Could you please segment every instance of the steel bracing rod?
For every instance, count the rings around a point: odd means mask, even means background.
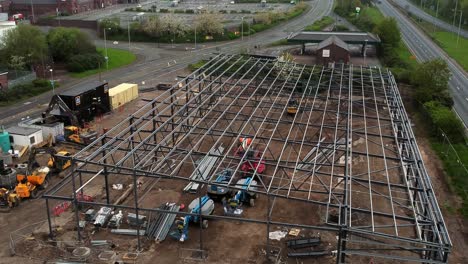
[[[283,83],[277,95],[271,104],[269,110],[264,114],[264,118],[257,129],[252,139],[253,143],[257,138],[258,133],[264,125],[266,119],[270,114],[273,108],[273,105],[280,99],[280,95],[284,88],[286,83]],[[286,79],[289,80],[289,79],[296,68],[296,64],[291,63],[286,63],[285,65],[292,66],[292,68],[288,74]],[[255,126],[250,124],[251,118],[244,123],[240,131],[243,131],[247,126],[249,123],[255,131]],[[246,155],[252,148],[252,144],[250,144],[245,151],[242,158],[245,159]],[[231,150],[239,139],[239,137],[237,137],[230,146],[229,150]],[[242,164],[243,163],[239,163],[236,167],[235,172],[234,170],[233,176],[238,171]],[[257,174],[257,170],[255,168],[252,178],[254,178]],[[264,158],[265,152],[263,152],[259,160],[261,160]],[[258,110],[260,105],[258,105],[252,113],[254,113]],[[229,180],[228,185],[232,183],[234,176]],[[292,89],[289,97],[290,99],[295,89]],[[272,132],[270,137],[272,137],[276,130],[275,128]],[[269,142],[264,149],[269,150]],[[304,70],[305,66],[301,70],[301,74],[298,76],[301,76]],[[277,76],[278,78],[283,70],[283,68]],[[221,164],[220,162],[216,169],[217,170]],[[249,191],[251,182],[247,188]],[[273,90],[271,87],[267,91]],[[257,177],[260,181],[261,181],[261,177]],[[281,121],[278,119],[278,123]],[[265,185],[265,190],[267,189]],[[269,93],[267,92],[265,95]]]
[[[283,145],[278,157],[278,161],[272,174],[272,179],[271,177],[270,183],[267,189],[267,193],[269,193],[272,184],[274,180],[279,167],[279,162],[280,162],[286,148],[288,146],[287,141],[290,137],[292,129],[293,130],[296,119],[298,115],[295,115],[292,123],[290,127],[286,136],[286,142],[283,141]],[[287,104],[282,110],[281,115],[280,113],[280,118],[278,118],[274,128],[273,127],[271,135],[268,140],[266,148],[268,148],[276,131],[278,130],[278,127],[281,122],[281,116],[285,115],[287,108]],[[297,108],[297,111],[302,106],[305,95],[310,82],[311,77],[315,69],[315,65],[312,69],[307,82],[306,87],[303,92],[301,98],[300,104]],[[287,100],[289,102],[292,98],[295,90],[300,79],[304,72],[305,66],[301,70],[301,71]],[[269,115],[265,115],[265,118],[260,125],[261,128]],[[263,152],[260,160],[264,159],[265,152]],[[250,188],[251,182],[247,188]],[[271,105],[275,105],[276,101]],[[255,136],[257,138],[257,132]],[[256,169],[254,175],[254,177],[256,173]],[[298,157],[300,154],[298,152]],[[282,176],[280,182],[283,178]],[[306,131],[303,132],[306,133]],[[290,157],[290,152],[289,155]],[[288,174],[283,174],[286,175]]]
[[[192,146],[190,150],[176,168],[177,170],[196,148]],[[206,134],[199,138],[199,139],[197,143],[196,142],[196,146],[201,144],[202,143],[205,136],[209,134],[210,129],[208,129]],[[187,132],[183,139],[179,140],[179,145],[184,139],[188,137],[193,130],[197,127],[192,127],[189,132]],[[213,123],[212,126],[213,128],[217,122],[222,119],[222,115],[218,117],[218,121]],[[211,145],[216,146],[219,142],[221,138],[220,136],[217,141]],[[236,119],[232,119],[230,125],[226,127],[226,129],[230,127],[235,120]],[[206,113],[202,119],[200,120],[203,120],[210,113]],[[172,149],[169,153],[170,156],[171,152],[175,151],[175,149]],[[257,72],[256,76],[262,71],[257,71]],[[273,69],[273,66],[269,71],[270,73]],[[232,78],[233,76],[232,74],[228,79]],[[255,80],[254,79],[253,77],[250,81],[251,81]],[[206,156],[208,156],[209,152],[207,152]],[[254,93],[250,96],[254,96],[255,92]],[[162,143],[160,142],[159,141],[158,145]],[[248,71],[244,74],[244,75],[248,73]],[[243,68],[239,68],[238,71],[241,69]],[[240,96],[242,95],[238,94],[240,98]],[[231,103],[234,104],[234,101]],[[220,101],[222,100],[218,100],[218,102]],[[241,79],[237,80],[240,81]],[[263,66],[262,69],[264,68]],[[248,103],[247,101],[246,104]]]
[[[371,219],[372,231],[375,231],[374,226],[374,214],[373,203],[372,190],[371,175],[370,173],[371,169],[369,153],[369,148],[367,132],[367,119],[365,118],[366,114],[365,99],[364,89],[364,85],[361,85],[363,109],[364,118],[364,122],[365,142],[366,150],[365,152],[367,157],[366,162],[367,160],[367,172],[368,182],[369,196],[371,215]],[[362,65],[360,68],[360,73],[361,79],[363,78],[363,74]],[[352,210],[353,209],[350,209],[350,214]]]
[[[201,97],[201,93],[190,99],[190,101],[187,101],[185,105],[181,108],[171,117],[172,119],[186,111],[191,103],[197,103],[197,98]],[[146,137],[144,141],[146,141],[162,129],[161,128],[171,119],[167,119],[165,123],[152,132],[149,136]],[[132,155],[133,155],[133,151],[128,153],[116,163],[119,165],[122,163]],[[198,107],[188,114],[183,120],[188,120],[192,117],[197,113]],[[181,91],[185,86],[187,91],[182,95],[191,93],[191,90],[189,88],[189,82],[180,89]],[[148,122],[133,132],[132,135],[141,131],[141,129],[147,125],[152,125]],[[159,112],[171,111],[171,106],[169,105]],[[137,149],[141,147],[144,143],[141,143],[134,147]],[[116,150],[112,149],[114,150],[109,151],[106,155],[112,154]],[[232,64],[229,68],[224,71],[226,71],[234,66],[236,64]],[[147,116],[152,113],[148,112],[143,116]],[[238,57],[236,63],[242,59]],[[219,68],[224,65],[224,63],[217,67]],[[120,142],[118,146],[124,143]],[[169,100],[169,97],[164,100]],[[101,158],[101,163],[104,158]],[[246,63],[250,60],[248,60],[244,63]],[[175,93],[174,96],[178,94]],[[192,73],[194,74],[198,72]]]
[[[347,202],[346,200],[345,204],[349,205],[348,210],[349,214],[342,217],[348,218],[348,226],[351,227],[352,225],[352,196],[353,188],[352,190],[353,181],[360,180],[358,175],[353,175],[352,159],[353,157],[353,132],[357,133],[353,131],[353,89],[354,89],[352,80],[353,76],[353,67],[354,66],[350,65],[348,71],[348,107],[347,112],[349,115],[347,119],[347,133],[346,137],[347,147],[347,153],[345,157],[346,162],[347,166],[345,169],[345,176],[348,176],[349,182],[348,190],[344,190],[343,193],[346,194],[345,191],[348,191]],[[364,128],[364,135],[367,132]],[[341,246],[339,250],[342,250]],[[360,89],[355,89],[358,91]],[[365,181],[363,178],[363,182]]]
[[[388,185],[388,190],[390,199],[390,203],[392,211],[392,214],[395,214],[395,211],[393,199],[392,190],[390,186],[390,177],[388,171],[388,167],[385,150],[383,138],[381,137],[380,139],[381,143],[383,159],[385,170],[385,175],[387,179]],[[379,111],[377,105],[374,107],[378,118],[377,119],[379,127],[379,134],[382,134],[382,130],[380,126],[380,122],[379,117],[380,116]],[[374,98],[375,104],[377,104],[376,98],[374,81],[375,80],[371,79],[373,91],[374,91]],[[396,236],[398,236],[398,230],[396,220],[394,217],[393,222],[394,220],[395,232]],[[369,69],[370,75],[373,76],[372,71],[373,70]]]
[[[409,136],[410,142],[409,146],[412,150],[413,155],[416,156],[413,158],[419,162],[416,163],[417,167],[417,171],[419,172],[419,179],[423,187],[426,191],[420,194],[420,197],[424,197],[427,201],[427,205],[431,205],[425,207],[429,213],[432,219],[436,221],[434,227],[435,231],[434,232],[440,242],[451,247],[452,244],[436,198],[433,189],[430,179],[424,165],[423,164],[420,152],[413,132],[409,123],[409,119],[404,106],[400,95],[398,89],[394,88],[392,90],[395,95],[396,101],[400,108],[400,114],[403,120],[402,127],[406,132]],[[392,87],[396,87],[396,83],[393,76],[390,74],[389,82],[392,84]]]
[[[313,100],[312,107],[307,118],[306,126],[303,132],[303,136],[296,159],[294,169],[292,176],[290,180],[289,188],[287,196],[289,196],[291,192],[291,188],[293,187],[294,178],[298,169],[299,159],[300,161],[300,155],[302,152],[305,140],[304,139],[308,129],[313,112],[313,108],[315,104],[315,101],[319,90],[318,87],[315,90],[315,94]],[[306,106],[302,105],[305,100],[304,99],[306,95],[305,92],[309,90],[308,96],[312,93],[312,89],[307,89],[310,85],[311,80],[315,70],[315,65],[311,71],[306,85],[306,89],[304,89],[304,93],[302,95],[299,106],[298,107],[298,111]],[[296,114],[294,117],[293,122],[288,133],[287,138],[289,138],[293,128],[295,122],[298,115]],[[286,147],[288,143],[284,143],[279,160],[283,154]],[[270,192],[271,187],[273,183],[272,179],[268,187],[267,193]],[[301,111],[301,120],[304,115],[305,111]],[[274,175],[279,165],[279,161],[275,168]],[[278,184],[277,190],[282,188],[281,184]],[[320,144],[320,138],[319,136],[317,144]],[[320,80],[323,74],[323,71],[321,71]],[[296,134],[297,137],[298,130],[297,129]],[[294,189],[297,190],[296,186]]]
[[[402,152],[399,146],[399,140],[397,136],[397,132],[394,130],[395,139],[394,139],[398,152],[400,159],[400,164],[403,169],[401,170],[404,175],[403,176],[405,182],[408,189],[407,190],[407,195],[410,201],[410,205],[412,209],[412,212],[414,216],[416,226],[415,227],[417,235],[419,239],[422,239],[421,228],[418,222],[418,218],[416,212],[416,210],[414,206],[414,202],[411,193],[411,189],[407,181],[406,174],[404,166],[404,164],[402,156]],[[383,79],[381,70],[379,68],[379,72],[381,80],[382,85],[385,92],[384,94],[385,102],[386,102],[389,115],[392,122],[393,124],[394,117],[393,119],[392,109],[394,112],[397,108],[398,107],[390,108],[389,100],[389,96],[387,96],[387,90],[385,86],[385,80]],[[388,85],[389,85],[391,90],[396,89],[396,87],[393,87],[392,83],[388,81]],[[391,98],[393,102],[393,100],[395,98]]]
[[[331,204],[332,196],[333,175],[334,173],[335,166],[336,145],[333,145],[333,152],[332,156],[333,164],[332,162],[329,184],[329,189],[330,193],[328,199],[328,205],[330,202]],[[340,75],[338,102],[338,107],[337,112],[340,113],[341,105],[341,101],[343,82],[343,74]],[[337,142],[338,138],[338,124],[340,123],[339,114],[337,114],[336,119],[336,125],[334,135],[334,141]],[[346,214],[342,215],[341,211],[339,214],[338,220],[340,224],[346,226],[347,224]],[[349,162],[347,159],[347,152],[346,150],[345,159],[345,168],[344,179],[346,182],[349,175],[345,172]],[[329,206],[327,205],[326,211],[327,213],[325,217],[325,222],[328,222],[329,210]],[[345,183],[343,192],[345,198],[347,196],[347,190],[348,186]],[[349,143],[348,134],[347,132],[346,139],[347,144],[346,148],[349,148]],[[340,204],[348,205],[345,201],[340,201]],[[344,69],[344,63],[341,66],[342,73]],[[341,221],[342,217],[344,218],[344,222]],[[332,76],[329,78],[333,78],[333,74]],[[348,116],[347,120],[350,118]]]
[[[236,119],[237,118],[233,118],[227,128],[231,127],[234,122]],[[213,143],[213,145],[217,145],[219,141],[220,141],[222,137],[219,137],[217,141]],[[258,85],[257,89],[259,89],[263,83],[265,79],[265,77],[260,84],[261,85]],[[279,72],[281,73],[284,69],[284,67],[288,64],[283,64],[283,69]],[[220,164],[222,164],[222,160],[218,165],[215,171],[219,168]],[[255,91],[251,94],[251,98],[254,96],[256,91]],[[234,174],[236,173],[240,164],[239,164],[234,172]],[[202,143],[203,138],[201,138],[197,144],[199,144],[201,141]],[[232,145],[236,143],[238,139],[235,139]],[[272,72],[273,68],[269,71],[268,75]],[[247,104],[249,101],[248,99],[244,105],[248,105]],[[230,148],[228,148],[227,153],[229,152],[232,147]],[[184,157],[184,159],[180,164],[179,166],[181,166],[183,161],[186,159]],[[245,123],[244,126],[245,129],[245,126],[249,123]],[[263,96],[266,97],[268,93],[267,93]],[[267,89],[267,91],[270,91],[272,89]],[[239,110],[239,112],[242,111],[243,108]],[[191,149],[191,150],[192,151],[194,148]],[[251,82],[253,80],[252,78]],[[242,130],[244,130],[243,129],[239,129]],[[247,150],[246,153],[244,155],[247,153]]]
[[[130,128],[126,125],[133,116],[129,116],[118,124],[102,135],[95,141],[87,146],[85,146],[82,150],[75,154],[75,156],[79,156],[84,154],[90,150],[90,149],[98,144],[98,142],[101,142],[103,138],[107,137],[107,135],[111,135],[114,132],[120,132],[116,135],[122,135],[128,133]],[[152,101],[156,101],[162,98],[164,98],[170,95],[171,90],[175,89],[176,85],[174,85],[168,90],[164,92]],[[138,110],[132,115],[136,115],[140,113],[145,113],[147,110],[149,114],[151,112],[146,109],[152,104],[147,104]],[[219,54],[207,63],[211,63],[218,60],[222,56]],[[104,145],[108,146],[113,143],[110,141]],[[224,55],[223,59],[224,58],[233,57],[231,56]],[[95,151],[94,154],[98,155]],[[125,128],[121,128],[122,125]]]
[[[383,258],[390,259],[393,261],[401,261],[414,262],[418,262],[426,264],[436,264],[447,263],[444,261],[430,260],[426,259],[410,257],[405,257],[401,256],[393,255],[382,254],[369,252],[356,249],[351,249],[353,250],[346,250],[343,252],[349,255],[358,255],[368,257]]]
[[[212,95],[207,98],[203,99],[203,102],[197,102],[197,98],[201,97],[200,92],[198,95],[186,102],[185,106],[179,109],[171,118],[172,119],[179,115],[180,115],[187,111],[190,103],[194,103],[198,105],[198,106],[194,108],[191,112],[184,116],[184,118],[180,120],[180,122],[177,127],[175,127],[173,131],[167,135],[165,135],[164,139],[157,144],[161,144],[161,142],[166,142],[168,137],[171,138],[172,134],[174,134],[181,126],[184,121],[189,122],[190,118],[195,118],[198,112],[200,106],[209,101],[213,95]],[[160,131],[163,126],[167,124],[166,122],[164,125],[159,127],[138,144],[135,148],[138,149],[142,146],[155,134]],[[134,150],[128,153],[115,164],[120,165],[127,159],[131,156]],[[157,149],[157,148],[151,150],[149,154],[145,157],[149,158]],[[231,64],[226,71],[234,66],[236,64]],[[140,166],[143,160],[142,160],[135,166]],[[247,64],[250,59],[248,59],[243,65]],[[241,57],[236,61],[236,63],[240,61]],[[218,89],[218,90],[222,89],[221,85]],[[184,139],[180,139],[181,142]],[[184,136],[187,137],[187,134]],[[168,106],[166,109],[170,107]]]
[[[196,126],[192,126],[194,127],[191,127],[189,134],[188,132],[187,135],[191,134],[194,129]],[[205,115],[203,119],[205,119],[207,115]],[[229,79],[233,77],[231,75],[231,77]],[[239,79],[238,83],[240,81]],[[182,142],[182,140],[179,141]],[[264,66],[266,66],[265,64]]]
[[[93,175],[92,179],[93,178],[102,171],[98,171],[77,169],[76,171],[81,173]],[[367,182],[367,180],[355,178],[351,180],[358,182],[358,184],[364,187],[368,187],[359,181]],[[289,188],[284,188],[290,184],[288,184],[275,188],[279,191],[285,191]],[[378,184],[387,186],[386,183],[377,181],[372,181],[373,184]],[[127,175],[131,176],[134,173],[119,172],[120,175]],[[221,183],[215,183],[211,184],[222,187],[226,187],[226,185]],[[377,195],[385,197],[386,196],[377,191],[373,190]],[[406,189],[406,187],[396,185],[391,187]],[[307,190],[295,189],[294,192],[304,192]],[[163,173],[168,173],[171,167],[167,167]],[[263,177],[272,178],[272,175],[268,175],[264,174]],[[403,201],[410,201],[403,198],[394,198]],[[329,174],[318,172],[316,173],[321,174],[329,177]],[[144,176],[146,175],[137,172],[137,176]],[[334,175],[337,177],[344,178],[344,175]],[[324,193],[328,194],[328,192],[323,192],[315,191],[315,193]],[[343,190],[340,188],[336,188],[336,187],[332,190]],[[359,191],[354,191],[357,193],[363,193],[365,192]],[[397,202],[400,206],[405,207],[405,206]],[[398,191],[393,192],[403,193],[404,192]],[[297,182],[303,182],[298,180]],[[322,186],[318,184],[314,185]],[[294,167],[289,168],[293,169]],[[311,172],[307,173],[310,174]]]
[[[185,83],[187,84],[181,86],[179,90],[185,90],[185,94],[184,92],[181,96],[181,98],[184,94],[187,98],[187,96],[193,92],[189,89],[188,90],[189,85],[192,85],[192,83]],[[197,100],[199,96],[192,98],[192,100],[188,101],[186,105],[181,109],[176,113],[178,114],[189,107],[190,103]],[[133,133],[140,133],[146,125],[150,124],[150,122],[147,122],[147,123]],[[160,126],[157,130],[151,132],[153,136],[157,134],[164,126]],[[161,111],[162,112],[172,110],[172,106],[168,105],[166,108]],[[218,61],[216,63],[209,67],[209,69],[218,65]],[[171,119],[167,119],[163,124],[167,124],[170,120]],[[176,97],[180,94],[176,93],[175,93],[171,95]],[[149,112],[142,117],[140,117],[140,119],[146,117],[150,112]],[[225,64],[223,63],[216,67],[219,68],[221,67]],[[169,100],[170,98],[172,101],[172,96],[171,98],[167,97],[169,98],[165,98],[165,100]],[[122,142],[118,145],[120,146],[124,143]],[[156,109],[160,106],[158,105],[157,104]],[[176,115],[175,115],[171,118],[175,118]],[[111,154],[113,153],[109,153],[107,154]],[[195,74],[197,73],[192,73]],[[154,107],[153,110],[155,109]],[[138,148],[140,147],[139,145]]]
[[[325,119],[325,114],[327,110],[328,104],[328,97],[330,97],[330,94],[331,90],[330,90],[332,82],[331,81],[333,76],[334,68],[331,68],[330,79],[328,82],[329,83],[327,93],[327,99],[325,102],[324,113],[322,117],[322,121],[321,122],[322,126],[319,131],[319,135],[318,138],[321,139],[322,137],[323,127]],[[312,175],[310,178],[310,184],[309,191],[311,190],[314,179],[315,174],[316,162],[317,161],[315,158],[312,171]],[[314,155],[317,155],[319,150],[320,150],[320,144],[318,144],[316,150],[316,154]],[[309,192],[308,199],[310,199],[310,194]],[[341,203],[341,202],[338,198],[337,201]]]
[[[173,173],[169,174],[165,174],[158,172],[148,172],[133,168],[118,168],[118,166],[110,164],[98,164],[90,160],[88,163],[90,165],[97,165],[106,166],[112,169],[119,169],[126,170],[130,173],[136,172],[136,175],[141,175],[141,176],[157,178],[164,177],[162,178],[180,180],[187,182],[193,182],[202,184],[206,184],[208,181],[190,179],[186,177],[182,176],[173,175]],[[288,197],[285,195],[270,193],[270,195],[276,196],[280,198],[285,198],[299,201],[308,202],[323,206],[328,204],[325,202],[310,200],[304,198],[292,197]],[[396,219],[412,222],[415,220],[406,216],[399,215],[395,215]],[[394,216],[388,213],[375,211],[374,214],[379,216],[392,218]],[[360,208],[353,209],[357,212],[366,213],[370,213],[370,211],[366,209]],[[258,189],[254,190],[250,190],[250,192],[266,195],[267,193]],[[235,186],[230,186],[231,189],[242,190],[242,188]],[[333,205],[338,208],[340,205]]]
[[[326,231],[336,231],[336,227],[326,225],[320,226],[282,222],[276,221],[270,221],[270,225],[273,225],[298,228],[311,229]],[[251,223],[258,224],[267,224],[267,221],[263,220],[241,217],[243,218],[220,215],[203,215],[203,219],[226,220],[231,221]],[[173,214],[185,216],[199,216],[199,213],[194,213],[178,211],[174,211],[157,208],[145,208],[139,207],[139,210],[143,212],[154,212],[168,214]],[[79,205],[102,206],[109,206],[108,204],[100,202],[95,202],[81,201],[79,200],[75,202]],[[48,198],[56,200],[73,201],[73,198],[67,197],[48,196],[43,198]],[[123,204],[117,205],[116,204],[111,206],[117,209],[121,209],[134,210],[134,206],[122,205]]]

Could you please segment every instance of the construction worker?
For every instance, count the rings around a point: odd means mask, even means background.
[[[238,139],[240,140],[239,141],[240,145],[236,150],[236,151],[235,155],[239,156],[243,156],[245,152],[249,147],[252,143],[252,138],[248,137],[242,137]]]

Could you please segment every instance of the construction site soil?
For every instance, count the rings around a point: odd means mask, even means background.
[[[203,248],[207,263],[267,263],[264,250],[267,242],[267,225],[234,221],[210,220],[208,229],[201,229],[197,224],[192,224],[189,229],[189,239],[183,243],[169,237],[159,244],[142,237],[142,251],[134,263],[188,263],[200,253],[199,248]],[[8,214],[0,214],[0,232],[3,239],[0,240],[0,263],[44,263],[51,260],[70,258],[72,250],[78,246],[76,242],[76,226],[74,211],[68,210],[57,216],[52,216],[52,223],[58,243],[49,240],[45,201],[41,199],[23,201],[21,205]],[[323,222],[324,208],[308,203],[278,198],[269,198],[260,194],[254,207],[244,206],[244,218],[267,220],[267,209],[269,201],[275,209],[271,217],[272,221],[316,225]],[[145,179],[138,189],[138,205],[144,208],[155,208],[166,202],[173,202],[187,205],[194,199],[205,194],[203,187],[198,194],[191,194],[181,191],[188,182],[164,179]],[[418,143],[440,204],[458,204],[459,200],[447,187],[441,163],[427,141],[425,132],[416,130]],[[134,236],[114,235],[107,229],[96,230],[88,225],[82,232],[85,246],[89,246],[89,240],[109,240],[112,244],[104,247],[91,247],[92,251],[87,263],[101,263],[97,257],[102,251],[111,250],[122,256],[128,252],[136,252],[138,239]],[[449,259],[451,263],[467,263],[468,239],[465,220],[459,215],[448,212],[446,208],[442,208],[454,247]],[[142,98],[153,98],[159,95],[161,90],[143,94],[136,100],[97,121],[94,128],[101,133],[104,129],[112,127],[145,104]],[[287,258],[285,241],[294,237],[288,236],[280,241],[270,240],[271,245],[281,249],[281,259],[287,263],[336,263],[335,257],[330,256],[300,260]],[[320,236],[323,242],[320,249],[331,251],[336,248],[337,238],[334,232],[318,232],[302,228],[298,237]],[[114,201],[120,197],[133,182],[131,177],[113,174],[109,178],[109,184],[123,184],[123,190],[110,190],[110,200]],[[95,200],[101,202],[106,201],[103,177],[98,177],[83,191],[88,195],[93,196]],[[372,171],[382,167],[381,160],[354,158],[352,164],[354,174],[368,172],[368,163]],[[366,144],[361,140],[353,138],[353,148],[362,152],[377,153],[382,152],[382,147],[376,144]],[[368,192],[360,192],[357,186],[351,200],[356,207],[369,208]],[[375,260],[369,257],[352,258],[350,263],[394,263],[394,260]],[[383,212],[392,210],[387,200],[374,198],[373,205]],[[352,224],[363,224],[369,222],[368,215],[354,214]],[[188,164],[182,167],[180,174],[186,176],[192,173],[194,165]],[[401,236],[414,236],[414,229],[400,228]],[[123,204],[131,206],[136,204],[131,193]],[[214,215],[223,215],[221,203],[216,203]],[[288,231],[291,229],[272,225],[270,231]],[[70,197],[72,187],[68,186],[59,193]],[[273,152],[280,152],[282,145],[269,146]],[[404,194],[393,193],[394,199],[405,199]],[[387,180],[387,176],[381,173],[374,179]],[[50,201],[49,209],[53,209],[60,202]],[[51,179],[51,186],[60,181],[57,176]],[[287,133],[289,127],[281,127],[279,133]],[[363,121],[355,120],[353,126],[360,127]],[[389,150],[394,148],[389,141],[384,143]],[[205,151],[211,147],[211,142],[205,142]],[[333,138],[333,131],[328,131],[326,137]],[[382,188],[375,191],[384,192],[389,191]],[[12,249],[16,252],[16,256],[11,256]],[[226,147],[233,142],[223,142]],[[381,231],[391,233],[391,228]],[[271,174],[267,166],[265,174]],[[406,212],[400,210],[399,214],[404,215]],[[379,223],[380,219],[376,217],[375,222]],[[368,122],[368,126],[376,125]],[[81,218],[84,210],[80,210]],[[148,215],[147,211],[140,214]],[[392,163],[386,165],[392,167]]]

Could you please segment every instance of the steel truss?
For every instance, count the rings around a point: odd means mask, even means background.
[[[208,156],[218,156],[217,161],[207,180],[195,180],[201,184],[212,184],[216,174],[228,167],[239,174],[242,158],[233,154],[241,137],[251,137],[254,143],[248,147],[262,150],[261,157],[265,160],[267,169],[259,178],[259,186],[248,186],[249,190],[269,199],[265,219],[236,218],[234,220],[266,224],[269,231],[271,225],[293,226],[335,232],[338,236],[337,248],[338,252],[337,263],[344,263],[346,259],[362,256],[387,258],[426,263],[446,263],[451,247],[451,242],[431,184],[394,79],[390,72],[375,68],[337,64],[332,67],[308,66],[268,59],[222,54],[213,58],[200,69],[185,77],[171,88],[122,121],[73,157],[74,171],[44,195],[48,204],[49,199],[69,200],[76,204],[107,205],[142,212],[162,210],[140,207],[136,185],[138,176],[156,180],[166,179],[188,183],[190,174],[183,168],[197,169],[197,161]],[[279,198],[298,203],[305,209],[320,212],[321,222],[303,224],[296,222],[292,215],[289,221],[275,221],[275,200]],[[109,198],[109,178],[113,175],[125,175],[134,182],[134,205],[115,205]],[[107,201],[102,203],[77,201],[77,193],[86,191],[90,182],[100,179],[104,178]],[[292,98],[298,102],[298,112],[295,116],[287,115],[287,104]],[[209,154],[211,147],[221,145],[225,148],[221,155]],[[214,215],[205,218],[233,220],[232,216]],[[226,186],[233,189],[240,189],[233,178]]]

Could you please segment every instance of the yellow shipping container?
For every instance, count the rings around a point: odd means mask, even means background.
[[[114,87],[109,90],[109,96],[110,102],[112,109],[115,109],[137,98],[138,96],[138,84],[124,83]]]

